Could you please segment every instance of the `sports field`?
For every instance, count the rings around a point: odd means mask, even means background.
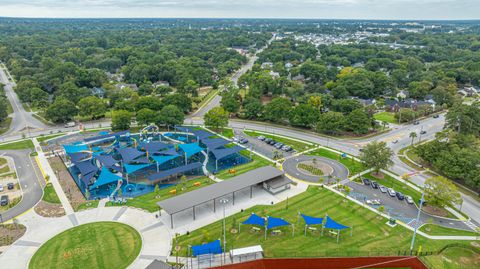
[[[59,234],[42,245],[32,258],[29,265],[29,269],[60,268],[65,269],[82,268],[95,269],[126,268],[133,262],[140,252],[142,243],[140,235],[136,230],[129,226],[124,224],[113,222],[96,222],[75,227]]]

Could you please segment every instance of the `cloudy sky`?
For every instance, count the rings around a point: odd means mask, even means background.
[[[217,17],[224,18],[312,18],[363,19],[480,19],[480,0],[0,0],[0,16],[9,17],[85,17],[89,18],[108,17],[129,17],[170,18],[174,17],[207,18]]]

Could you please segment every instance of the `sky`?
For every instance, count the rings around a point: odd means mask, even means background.
[[[449,19],[480,19],[480,0],[0,0],[0,17],[29,17],[52,18],[301,18],[324,19],[399,19],[406,20]]]

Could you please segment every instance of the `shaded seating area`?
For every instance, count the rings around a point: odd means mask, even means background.
[[[94,189],[99,187],[105,185],[112,183],[118,183],[118,181],[122,180],[122,177],[119,175],[112,173],[108,168],[104,167],[103,167],[98,177],[94,183],[90,188],[90,189]]]
[[[237,153],[243,150],[244,148],[237,145],[233,146],[235,147],[228,148],[212,149],[210,151],[213,155],[215,158],[215,169],[218,170],[218,161],[220,161],[222,159]]]
[[[208,243],[194,246],[191,247],[192,253],[194,257],[201,255],[211,254],[211,255],[223,253],[220,240],[219,239]]]
[[[337,240],[337,244],[339,241],[340,231],[349,228],[351,228],[351,236],[353,230],[350,226],[346,226],[335,221],[327,215],[325,218],[321,218],[309,216],[302,214],[300,214],[304,220],[305,222],[305,228],[304,232],[306,236],[307,230],[307,229],[314,225],[320,225],[322,230],[320,235],[323,235],[325,229],[335,230],[333,231],[329,231],[332,235],[336,236]]]
[[[194,155],[204,150],[198,145],[198,143],[190,143],[188,144],[180,144],[178,145],[180,149],[184,152],[185,160],[185,164],[189,163],[188,162],[188,159]]]
[[[157,181],[172,176],[185,173],[196,169],[201,169],[203,165],[199,162],[195,162],[189,164],[177,167],[167,170],[152,174],[147,176],[148,180],[152,181]]]
[[[205,139],[201,139],[201,143],[207,147],[207,151],[219,148],[231,143],[231,142],[222,138],[203,138]]]
[[[294,225],[281,218],[277,218],[268,216],[267,219],[267,226],[265,230],[265,240],[267,237],[267,231],[278,227],[286,226],[290,226],[291,224],[292,230],[292,236],[294,236]],[[276,231],[272,231],[272,232],[276,234]]]
[[[257,228],[259,232],[258,226],[263,227],[264,229],[264,233],[265,239],[267,238],[267,234],[268,230],[271,230],[280,227],[287,226],[291,226],[292,228],[292,237],[294,234],[294,225],[285,220],[281,218],[277,218],[269,216],[265,219],[266,218],[261,217],[254,213],[252,213],[247,220],[246,220],[240,224],[239,225],[239,233],[240,231],[240,225],[253,225],[252,229],[257,230]],[[281,234],[281,230],[273,230],[272,233],[277,235]]]
[[[323,228],[326,229],[336,230],[337,242],[337,243],[339,242],[340,232],[340,231],[352,227],[346,226],[344,225],[336,222],[328,216],[326,216],[326,220]],[[351,236],[353,231],[351,228]],[[323,229],[322,231],[322,236],[323,234]]]
[[[304,232],[305,236],[307,232],[307,229],[311,228],[314,225],[320,225],[322,228],[323,226],[324,219],[323,218],[313,217],[302,214],[301,215],[305,222],[305,227]],[[315,229],[316,231],[316,228]]]
[[[262,217],[261,217],[254,213],[252,213],[247,220],[239,224],[239,233],[240,231],[241,225],[251,225],[254,227],[261,226],[259,227],[265,228],[265,219]],[[255,228],[254,230],[256,230]]]
[[[164,155],[156,156],[158,155],[154,155],[149,157],[154,160],[156,164],[157,170],[158,173],[159,171],[159,169],[160,165],[164,164],[175,159],[176,158],[180,156],[181,155]]]

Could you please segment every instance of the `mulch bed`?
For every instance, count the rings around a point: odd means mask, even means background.
[[[61,204],[57,204],[49,203],[44,201],[40,201],[35,207],[34,209],[37,214],[44,217],[60,217],[65,215],[65,211],[62,206]]]
[[[446,217],[449,215],[447,210],[429,205],[426,205],[422,207],[422,211],[424,211],[429,214],[442,217]]]
[[[74,180],[63,163],[60,157],[53,157],[48,159],[51,165],[53,170],[56,171],[59,182],[68,199],[70,203],[75,210],[80,204],[87,202],[83,195],[78,188]]]
[[[0,246],[5,246],[10,245],[25,234],[26,230],[26,226],[19,224],[6,224],[4,225],[0,225]]]

